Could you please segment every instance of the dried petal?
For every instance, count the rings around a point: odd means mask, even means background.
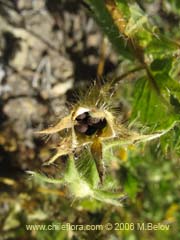
[[[65,129],[71,128],[72,127],[71,116],[72,115],[69,115],[65,117],[58,122],[55,126],[47,128],[47,129],[41,131],[37,131],[36,134],[51,134],[59,132]]]
[[[72,152],[71,144],[71,140],[69,136],[68,138],[66,138],[61,142],[57,148],[57,151],[55,155],[46,163],[44,164],[47,165],[48,165],[52,163],[61,156],[69,154]]]
[[[91,147],[91,152],[96,164],[97,169],[101,183],[103,183],[104,178],[105,170],[104,164],[102,158],[102,144],[99,139],[100,138],[96,138],[92,144]]]

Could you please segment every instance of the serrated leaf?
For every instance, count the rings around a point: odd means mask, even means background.
[[[177,54],[178,48],[177,44],[176,44],[165,37],[163,36],[158,36],[158,38],[153,37],[151,43],[150,41],[145,50],[145,52],[150,55],[153,56],[154,60],[156,58],[161,58],[163,57],[168,58],[174,56]]]
[[[160,97],[151,87],[147,79],[145,77],[138,80],[135,86],[134,93],[135,91],[134,98],[134,102],[132,112],[132,119],[136,119],[142,123],[151,127],[154,129],[160,130],[164,130],[170,127],[176,120],[176,116],[173,115],[166,104],[162,101]]]

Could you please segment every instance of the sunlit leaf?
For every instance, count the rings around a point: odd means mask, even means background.
[[[153,90],[148,81],[148,79],[144,78],[140,78],[137,82],[134,89],[134,100],[132,112],[132,118],[135,119],[135,118],[142,123],[155,129],[166,129],[170,127],[177,119],[166,104],[165,104],[157,93]]]

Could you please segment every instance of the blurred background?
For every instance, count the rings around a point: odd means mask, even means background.
[[[123,207],[117,207],[90,199],[74,200],[65,187],[39,182],[34,180],[27,175],[26,170],[38,171],[50,177],[54,177],[65,168],[66,159],[58,160],[56,165],[43,166],[44,162],[48,160],[52,154],[51,143],[45,138],[34,136],[34,131],[42,129],[57,121],[68,113],[69,104],[74,101],[74,93],[80,89],[86,88],[101,72],[101,68],[103,64],[103,76],[111,77],[120,75],[126,67],[111,46],[91,16],[88,6],[83,1],[67,0],[28,0],[0,0],[0,239],[85,239],[122,239],[126,240],[161,239],[180,239],[178,222],[180,221],[179,204],[180,187],[179,174],[180,161],[178,156],[167,150],[165,155],[157,140],[147,146],[141,145],[137,148],[133,146],[126,150],[121,149],[119,162],[115,162],[115,166],[111,166],[112,170],[117,172],[117,180],[129,197],[123,201]],[[139,222],[166,223],[170,224],[170,231],[135,231],[128,230],[112,231],[26,231],[25,224],[50,224],[54,222],[77,224],[102,224],[107,222],[114,223],[128,222],[133,223]],[[168,30],[178,20],[174,9],[163,8],[162,12],[160,1],[149,1],[145,2],[139,1],[140,5],[150,14],[161,12]],[[117,104],[124,118],[128,116],[132,100],[131,94],[127,90],[126,84],[122,84],[121,91],[117,97]],[[168,136],[163,139],[164,143],[168,140]]]

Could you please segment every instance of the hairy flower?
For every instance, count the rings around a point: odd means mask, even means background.
[[[79,97],[79,101],[73,106],[69,114],[63,118],[54,126],[38,132],[40,134],[50,134],[59,133],[65,129],[67,129],[67,133],[56,147],[57,151],[55,155],[48,161],[48,165],[52,163],[61,156],[66,155],[73,159],[77,162],[78,157],[82,162],[81,152],[89,149],[91,157],[94,160],[99,179],[102,185],[104,183],[105,171],[103,154],[113,148],[119,148],[120,146],[138,142],[145,142],[153,139],[159,137],[167,131],[159,132],[154,134],[146,135],[140,134],[129,129],[121,123],[119,113],[115,111],[112,105],[112,101],[113,91],[111,87],[111,83],[107,83],[98,87],[98,83],[94,83],[84,97]],[[85,186],[88,179],[83,180],[80,178],[79,182],[84,181],[78,186]],[[89,189],[88,194],[92,193],[91,189],[88,184],[85,189]],[[89,167],[86,161],[84,163],[87,169]],[[81,190],[75,195],[79,195],[82,191]]]

